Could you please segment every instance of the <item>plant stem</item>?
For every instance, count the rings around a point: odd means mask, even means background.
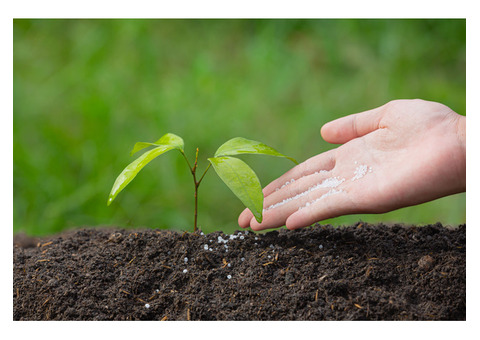
[[[198,181],[197,181],[196,177],[196,173],[198,162],[198,154],[199,150],[197,147],[194,166],[193,167],[191,166],[189,161],[184,152],[181,151],[181,152],[187,163],[189,167],[193,177],[194,185],[194,231],[198,230],[197,229],[198,209],[198,189],[200,184],[211,165],[212,164],[209,164],[204,172]]]
[[[197,229],[197,225],[198,209],[198,184],[195,185],[194,204],[194,233]]]
[[[185,154],[182,150],[179,150],[186,161],[189,168],[192,173],[193,173],[193,168],[191,166],[189,161],[188,160],[188,159]]]
[[[195,187],[194,198],[194,233],[197,229],[197,224],[198,206],[198,192],[199,182],[197,182],[196,177],[196,173],[198,158],[198,154],[199,150],[197,147],[196,152],[195,161],[194,165],[192,169],[192,173]]]
[[[194,197],[195,201],[194,206],[194,231],[198,230],[197,229],[197,225],[198,205],[198,190],[199,186],[205,175],[210,167],[210,162],[208,166],[201,177],[197,182],[196,179],[195,171],[193,174],[195,185],[195,192]],[[195,168],[194,168],[195,170],[197,169]]]
[[[206,169],[198,182],[198,186],[200,184],[204,177],[211,165],[211,163],[209,163]]]

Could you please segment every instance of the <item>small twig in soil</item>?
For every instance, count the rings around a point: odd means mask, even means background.
[[[222,261],[224,265],[220,268],[224,268],[229,265],[228,264],[228,263],[224,257],[222,260]]]
[[[369,266],[366,271],[365,276],[368,277],[369,277],[370,273],[372,269],[372,268],[373,267]]]
[[[264,250],[266,251],[261,252],[258,256],[261,257],[269,250]]]
[[[320,282],[324,280],[328,275],[329,274],[326,274],[321,277],[319,279]]]

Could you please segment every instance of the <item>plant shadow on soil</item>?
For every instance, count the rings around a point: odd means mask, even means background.
[[[161,230],[85,229],[66,233],[45,239],[14,238],[13,320],[466,320],[466,225],[450,228],[438,224],[419,227],[413,226],[357,223],[353,226],[337,228],[327,225],[318,225],[294,231],[283,229],[262,234],[239,230],[233,236],[217,232],[206,235],[200,232],[188,233]]]

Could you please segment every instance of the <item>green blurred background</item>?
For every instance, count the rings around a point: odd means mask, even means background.
[[[107,197],[116,177],[133,158],[128,154],[136,141],[154,141],[169,131],[184,137],[187,156],[193,159],[196,147],[200,149],[199,171],[203,171],[218,146],[230,138],[238,136],[261,141],[301,161],[333,147],[322,140],[319,131],[323,124],[333,119],[379,106],[393,99],[419,98],[441,102],[463,115],[466,111],[465,20],[13,20],[14,42],[14,124],[13,231],[35,235],[46,235],[74,227],[114,225],[124,227],[146,227],[191,230],[193,222],[193,185],[191,176],[179,152],[169,152],[147,166],[110,206],[106,206]],[[371,222],[435,223],[456,224],[465,222],[465,193],[417,206],[379,215],[350,215],[323,222],[337,225],[350,224],[360,220]],[[243,206],[214,173],[209,171],[199,191],[199,224],[205,232],[217,230],[231,232],[237,228],[236,220]],[[245,156],[246,160],[257,173],[264,186],[293,166],[288,160],[273,157]]]

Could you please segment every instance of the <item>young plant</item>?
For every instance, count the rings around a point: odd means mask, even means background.
[[[219,147],[215,153],[214,157],[208,158],[209,164],[201,176],[197,180],[198,147],[196,151],[195,161],[192,167],[184,152],[184,143],[182,138],[172,133],[167,133],[154,143],[137,142],[131,152],[131,155],[145,148],[153,146],[154,148],[144,153],[125,168],[117,178],[113,186],[106,205],[110,205],[115,198],[135,177],[141,169],[156,157],[170,150],[176,149],[182,154],[188,166],[193,177],[194,185],[194,231],[197,231],[198,199],[198,188],[208,170],[212,165],[217,174],[230,189],[253,214],[258,222],[262,222],[263,202],[264,198],[260,182],[256,174],[246,163],[239,159],[231,156],[242,154],[261,154],[287,158],[297,164],[297,161],[290,157],[284,155],[272,148],[262,143],[255,141],[239,137],[231,139]]]

